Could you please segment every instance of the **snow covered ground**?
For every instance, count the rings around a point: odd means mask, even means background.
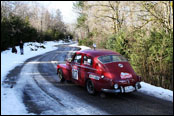
[[[21,93],[17,91],[13,88],[5,88],[7,87],[3,86],[3,82],[5,78],[9,72],[11,70],[17,66],[19,65],[23,65],[19,62],[23,62],[29,58],[45,53],[53,50],[58,49],[53,45],[64,44],[63,40],[58,42],[47,42],[43,45],[47,48],[46,49],[40,48],[36,51],[31,51],[30,49],[31,47],[26,45],[31,44],[29,43],[25,43],[24,46],[24,55],[20,55],[20,53],[19,46],[16,46],[18,52],[17,54],[11,53],[11,50],[12,49],[1,52],[1,109],[2,115],[7,114],[5,115],[22,114],[28,114],[28,113],[25,106],[24,106]],[[164,99],[168,101],[172,101],[173,103],[173,91],[169,90],[159,87],[154,86],[144,82],[141,82],[142,88],[139,90],[137,91],[150,95],[155,96],[159,98]],[[83,49],[90,49],[89,47],[83,46],[78,46],[81,47]],[[71,44],[70,46],[76,46],[78,45],[76,42],[75,44]],[[35,43],[33,44],[38,44],[36,43]]]
[[[159,87],[155,86],[152,85],[144,82],[139,83],[141,84],[142,88],[137,91],[153,96],[154,96],[158,98],[164,99],[165,100],[174,102],[173,101],[173,91]]]
[[[63,41],[58,41],[60,42],[49,42],[45,43],[46,49],[38,49],[38,51],[31,51],[30,48],[35,48],[27,45],[31,44],[31,42],[27,43],[24,44],[24,55],[20,55],[20,51],[19,46],[16,46],[17,52],[17,54],[12,53],[11,50],[11,49],[1,52],[1,107],[2,105],[1,110],[2,114],[8,115],[23,114],[27,114],[26,108],[22,102],[21,96],[20,92],[15,91],[14,88],[7,88],[3,86],[2,85],[4,80],[6,76],[9,72],[11,70],[17,66],[20,65],[22,65],[21,63],[19,64],[19,62],[23,62],[29,58],[42,54],[49,51],[54,50],[57,48],[53,46],[55,45],[63,43]],[[38,45],[38,43],[33,43],[34,45]]]

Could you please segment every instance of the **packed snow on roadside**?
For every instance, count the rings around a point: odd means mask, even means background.
[[[7,73],[18,65],[21,65],[21,62],[23,62],[29,58],[45,53],[56,49],[58,48],[54,47],[54,45],[62,44],[65,42],[61,41],[56,42],[50,41],[52,42],[46,42],[43,44],[46,48],[47,49],[40,48],[36,50],[38,51],[31,51],[31,49],[36,49],[35,45],[40,45],[39,43],[33,42],[29,42],[24,44],[24,55],[20,55],[20,51],[19,46],[16,46],[17,52],[17,54],[11,52],[11,48],[8,50],[1,52],[1,84],[4,79]],[[33,44],[33,46],[30,46],[30,44]]]
[[[2,105],[1,109],[2,115],[14,115],[21,114],[19,115],[25,114],[23,115],[27,114],[31,115],[31,113],[28,113],[24,104],[23,103],[22,97],[21,93],[15,90],[15,88],[10,88],[3,86],[3,82],[10,70],[11,70],[17,66],[22,65],[21,62],[23,62],[28,59],[35,56],[40,55],[47,52],[58,49],[53,45],[68,44],[66,43],[62,41],[57,41],[59,42],[48,42],[44,43],[44,45],[46,48],[47,49],[40,48],[36,51],[31,51],[32,46],[27,46],[30,44],[40,45],[37,43],[32,43],[32,42],[24,44],[24,55],[20,55],[20,51],[19,46],[16,46],[18,52],[16,53],[18,54],[11,53],[11,49],[1,52],[1,107]],[[169,90],[159,87],[154,86],[144,82],[141,82],[142,88],[139,90],[137,91],[150,95],[173,102],[173,91]],[[89,47],[83,46],[78,46],[78,43],[70,42],[69,44],[72,44],[69,46],[74,46],[79,47],[83,50],[84,49],[90,49]]]
[[[173,91],[167,89],[161,88],[163,87],[159,87],[143,82],[139,83],[141,84],[142,88],[141,87],[138,91],[143,93],[146,94],[151,95],[149,96],[154,96],[158,98],[160,98],[164,100],[171,101],[173,102]]]

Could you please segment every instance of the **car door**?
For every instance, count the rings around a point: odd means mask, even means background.
[[[95,69],[93,67],[93,61],[92,57],[85,55],[84,55],[82,60],[82,64],[80,70],[81,78],[81,82],[84,86],[85,84],[86,77],[87,79],[89,77],[89,73],[94,73],[95,71]]]
[[[80,67],[82,59],[82,54],[76,54],[74,57],[73,61],[71,63],[71,67],[72,77],[72,81],[79,84],[80,76]]]

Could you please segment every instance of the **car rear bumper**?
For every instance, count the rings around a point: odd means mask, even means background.
[[[127,93],[135,91],[141,88],[141,87],[140,83],[136,83],[138,84],[135,84],[135,86],[130,86],[130,89],[127,89],[127,87],[120,86],[118,89],[106,89],[102,88],[101,90],[104,92],[109,93]]]
[[[121,89],[102,89],[104,88],[100,89],[104,92],[109,93],[120,93],[121,91]]]

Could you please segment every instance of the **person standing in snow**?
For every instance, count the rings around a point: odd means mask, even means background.
[[[12,48],[12,53],[13,53],[17,54],[17,50],[14,45]]]
[[[21,39],[20,44],[20,50],[22,56],[24,54],[23,47],[23,43]]]

